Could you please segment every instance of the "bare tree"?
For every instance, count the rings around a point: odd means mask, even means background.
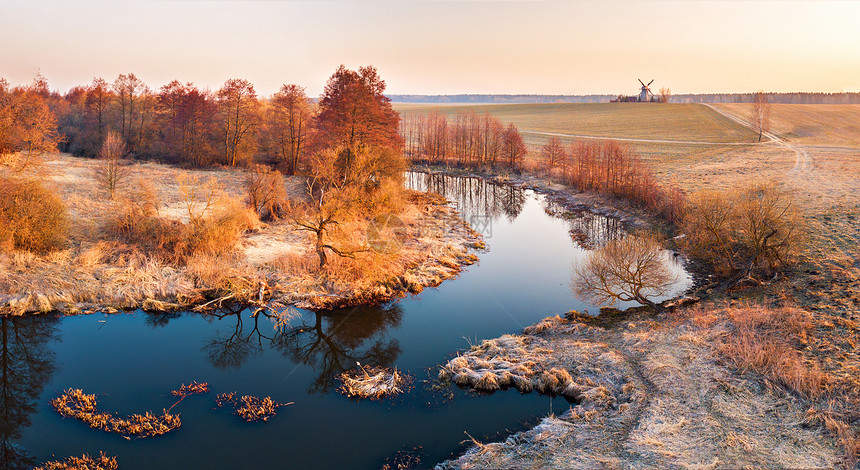
[[[566,151],[559,137],[553,135],[541,149],[541,153],[547,174],[551,176],[553,170],[565,160],[566,156]]]
[[[355,258],[355,253],[367,250],[362,248],[350,249],[335,246],[332,236],[341,223],[351,216],[351,210],[355,202],[354,187],[343,180],[337,164],[341,151],[336,148],[315,153],[311,167],[312,173],[307,183],[307,194],[310,202],[294,209],[292,219],[297,230],[312,232],[315,236],[315,250],[318,256],[320,270],[326,265],[329,251],[341,257]]]
[[[763,91],[758,91],[754,96],[751,120],[754,130],[758,132],[758,141],[761,142],[763,133],[769,132],[770,128],[770,116],[771,106],[768,97]]]
[[[675,280],[670,270],[668,256],[659,243],[649,238],[631,235],[620,239],[607,242],[604,246],[589,253],[584,263],[575,269],[574,288],[578,296],[600,305],[605,305],[620,301],[635,301],[643,305],[654,306],[651,297],[665,295],[670,284]]]
[[[125,146],[120,135],[112,131],[108,131],[105,138],[98,156],[101,160],[96,167],[96,179],[101,187],[107,191],[110,199],[113,199],[117,190],[125,181],[129,175],[128,169],[124,164],[123,159],[125,155]]]
[[[671,90],[667,87],[662,87],[659,91],[659,101],[662,103],[668,103],[671,97]]]

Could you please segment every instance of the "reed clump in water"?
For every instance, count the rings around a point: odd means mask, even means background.
[[[149,437],[161,435],[179,428],[181,423],[178,415],[172,415],[166,410],[159,416],[147,411],[143,415],[134,414],[126,418],[117,417],[105,412],[98,412],[97,401],[94,394],[86,394],[80,389],[67,389],[58,397],[51,401],[53,408],[64,417],[71,417],[85,422],[92,428],[118,434],[127,437]]]
[[[192,381],[189,385],[182,384],[178,390],[171,391],[171,395],[179,397],[184,398],[191,395],[200,394],[204,394],[209,392],[209,387],[207,382],[199,383]]]
[[[246,395],[237,400],[235,391],[228,393],[224,393],[216,395],[216,406],[221,407],[229,403],[233,405],[235,413],[247,422],[262,421],[266,421],[277,414],[279,408],[294,404],[293,402],[283,403],[276,402],[269,396],[262,398]]]
[[[409,389],[412,382],[411,377],[395,368],[391,369],[375,366],[363,366],[358,363],[358,368],[343,372],[339,377],[342,383],[338,390],[349,397],[366,398],[377,400],[391,396],[395,396]]]
[[[49,461],[45,462],[40,466],[34,468],[33,470],[115,470],[119,468],[115,457],[106,456],[102,451],[98,457],[93,458],[86,454],[81,457],[73,456],[60,461]]]

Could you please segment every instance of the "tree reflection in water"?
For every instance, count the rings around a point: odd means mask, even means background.
[[[221,310],[208,316],[213,319],[223,320],[231,318],[236,322],[233,328],[224,333],[220,332],[205,342],[203,349],[212,365],[221,368],[240,368],[250,357],[259,355],[267,347],[279,352],[295,363],[310,366],[314,371],[315,378],[307,390],[311,393],[326,393],[335,386],[337,375],[355,366],[356,362],[388,367],[392,365],[401,352],[399,341],[388,337],[388,330],[399,326],[403,313],[397,304],[386,307],[362,306],[332,311],[305,312],[300,319],[260,312],[257,316],[250,316],[248,310]],[[262,331],[271,331],[269,320],[275,323],[274,333],[266,334]],[[261,332],[260,317],[269,318],[265,322]]]
[[[523,189],[509,185],[497,183],[481,178],[417,172],[407,172],[406,182],[408,187],[416,190],[433,192],[441,195],[454,202],[458,210],[466,220],[476,217],[485,217],[497,218],[503,215],[512,220],[516,218],[523,209],[526,199],[526,195]]]
[[[0,317],[0,418],[0,469],[15,469],[32,468],[34,460],[25,450],[14,442],[21,434],[21,429],[30,425],[30,416],[36,409],[37,400],[46,384],[55,370],[54,355],[47,347],[48,343],[57,337],[57,319],[46,316],[18,318]]]

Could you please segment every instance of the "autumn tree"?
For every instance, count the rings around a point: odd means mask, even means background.
[[[136,134],[133,127],[137,114],[140,103],[141,95],[148,91],[146,85],[132,73],[127,74],[120,74],[113,84],[113,89],[119,106],[120,114],[120,134],[123,140],[126,144],[129,150],[135,150]]]
[[[755,92],[751,114],[751,122],[754,131],[758,132],[758,141],[761,143],[762,135],[770,131],[770,117],[771,105],[768,96],[762,91]]]
[[[95,129],[95,134],[98,142],[103,142],[105,137],[107,122],[107,117],[108,107],[111,100],[113,98],[110,87],[104,79],[96,77],[88,88],[85,103],[88,118],[91,124]]]
[[[527,149],[519,132],[514,124],[509,124],[504,132],[502,142],[502,154],[508,166],[512,169],[518,169],[522,164],[522,162],[527,152]]]
[[[551,175],[553,170],[565,160],[566,156],[566,151],[559,137],[553,135],[541,148],[541,153],[545,170],[548,175]]]
[[[223,162],[231,166],[249,159],[252,151],[253,136],[258,124],[258,113],[259,103],[253,86],[249,81],[242,79],[229,79],[217,93],[222,122],[223,152]]]
[[[32,86],[11,88],[5,80],[0,79],[0,155],[7,164],[17,171],[21,171],[47,152],[55,151],[60,137],[57,131],[57,120],[55,114],[50,110],[41,90],[42,86],[37,79]]]
[[[344,178],[348,179],[356,152],[363,148],[385,148],[400,150],[399,115],[392,107],[389,98],[384,95],[386,85],[373,66],[360,67],[358,72],[347,69],[342,64],[329,79],[319,102],[319,112],[315,123],[319,131],[318,140],[320,146],[331,148],[339,148],[341,152],[338,165]]]
[[[287,174],[295,174],[301,159],[308,145],[309,132],[313,115],[312,104],[306,95],[304,88],[297,85],[290,85],[284,84],[278,93],[273,96],[266,118],[266,131],[279,159],[285,164]]]

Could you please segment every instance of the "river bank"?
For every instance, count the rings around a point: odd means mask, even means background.
[[[138,309],[149,311],[187,310],[218,298],[248,299],[303,308],[324,309],[368,303],[379,303],[420,291],[458,274],[463,267],[477,261],[473,251],[482,246],[481,235],[473,231],[444,200],[410,193],[402,214],[398,214],[398,244],[386,253],[375,253],[377,265],[372,277],[332,275],[350,268],[348,259],[326,272],[315,268],[311,260],[315,255],[311,234],[298,231],[286,220],[258,223],[241,235],[233,250],[215,255],[193,256],[183,263],[172,263],[115,239],[105,228],[117,204],[103,195],[95,179],[96,161],[54,153],[34,175],[54,189],[68,207],[71,227],[67,242],[60,250],[40,255],[27,252],[0,253],[0,316],[57,312],[65,315]],[[153,163],[134,163],[128,171],[137,181],[148,181],[158,200],[157,214],[169,221],[187,222],[183,188],[212,180],[222,196],[242,201],[249,172],[236,169],[186,170]],[[288,197],[302,198],[304,182],[295,176],[286,181]]]
[[[846,174],[832,171],[824,161],[801,174],[782,148],[755,153],[726,156],[738,162],[731,172],[714,173],[713,165],[682,166],[664,171],[659,177],[690,191],[705,189],[731,190],[748,181],[774,181],[795,197],[811,236],[797,264],[776,281],[759,286],[712,290],[709,273],[698,270],[700,305],[658,314],[627,313],[607,322],[578,315],[547,319],[518,333],[484,341],[441,366],[441,378],[473,390],[486,391],[513,388],[559,394],[575,402],[568,411],[547,416],[538,427],[493,444],[477,443],[461,457],[443,462],[436,468],[592,468],[598,466],[623,467],[715,467],[758,466],[855,468],[860,454],[860,384],[856,375],[860,362],[855,339],[858,331],[856,289],[858,274],[856,191],[843,184]],[[556,186],[536,177],[488,176],[541,188]],[[811,157],[802,149],[789,149],[800,157]],[[611,209],[614,202],[591,196]],[[823,197],[823,186],[831,188],[831,193]],[[857,162],[856,155],[844,162]]]

